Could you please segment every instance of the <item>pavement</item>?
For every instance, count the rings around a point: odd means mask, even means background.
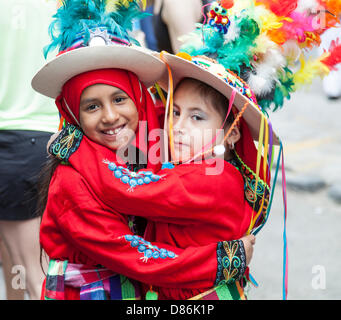
[[[306,300],[326,300],[341,299],[341,279],[339,272],[341,265],[341,242],[338,238],[341,224],[341,204],[335,200],[340,199],[341,181],[341,100],[329,101],[324,95],[322,90],[321,81],[317,80],[309,87],[294,94],[291,100],[287,101],[284,107],[276,113],[270,114],[273,126],[283,142],[287,180],[287,197],[288,207],[287,216],[288,272],[288,299],[293,300],[301,299]],[[283,234],[284,210],[282,196],[281,177],[280,173],[271,212],[268,222],[257,236],[253,259],[250,266],[251,274],[259,284],[258,288],[249,287],[248,298],[254,300],[260,299],[271,300],[282,299],[283,251]],[[3,279],[0,275],[0,299],[5,299],[5,292]]]
[[[290,101],[286,103],[282,110],[270,115],[273,126],[283,142],[287,180],[287,238],[289,267],[288,272],[288,300],[327,300],[341,299],[341,280],[339,276],[339,272],[341,265],[341,243],[339,239],[339,226],[341,226],[341,206],[340,202],[341,180],[341,129],[340,125],[341,111],[341,100],[330,101],[324,96],[321,86],[321,81],[317,80],[309,88],[295,93]],[[281,182],[282,178],[279,173],[279,181],[276,188],[275,196],[270,217],[263,229],[257,236],[253,259],[250,266],[251,273],[258,283],[258,288],[251,287],[249,293],[249,299],[282,299],[283,283],[283,244],[284,210]]]

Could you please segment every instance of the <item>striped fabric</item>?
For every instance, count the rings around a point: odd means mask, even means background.
[[[240,285],[238,281],[236,281],[236,282],[228,284],[222,284],[214,288],[189,299],[190,300],[246,300],[243,290]]]
[[[48,271],[46,278],[45,296],[45,300],[64,300],[64,276],[66,269],[67,265],[67,261],[60,261],[50,260]]]
[[[45,300],[65,300],[64,292],[65,286],[80,288],[80,300],[141,300],[139,283],[122,276],[115,273],[105,268],[90,268],[87,266],[80,264],[72,264],[65,261],[50,260],[46,281],[45,294]]]

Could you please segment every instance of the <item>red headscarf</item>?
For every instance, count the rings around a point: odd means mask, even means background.
[[[127,93],[134,103],[137,109],[139,116],[139,124],[136,133],[136,137],[132,143],[147,156],[149,148],[157,142],[152,142],[148,141],[149,133],[154,129],[160,128],[160,124],[155,111],[155,107],[152,98],[144,85],[139,80],[135,74],[129,71],[118,69],[102,69],[98,70],[90,71],[78,75],[72,78],[65,83],[62,89],[62,93],[57,97],[55,102],[61,114],[69,124],[79,125],[79,112],[81,93],[88,87],[97,84],[107,84],[118,88]],[[154,167],[149,165],[149,168]]]

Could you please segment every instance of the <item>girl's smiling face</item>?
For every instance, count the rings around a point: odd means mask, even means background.
[[[87,137],[97,143],[114,150],[124,147],[131,141],[135,134],[138,124],[138,112],[133,100],[129,97],[127,93],[116,87],[104,84],[96,84],[86,88],[82,93],[80,101],[80,124],[82,129]]]
[[[174,97],[173,127],[174,141],[174,148],[173,161],[182,162],[190,159],[199,153],[205,145],[211,142],[221,127],[224,120],[221,114],[205,99],[204,100],[198,91],[197,85],[190,81],[184,81],[176,89]]]

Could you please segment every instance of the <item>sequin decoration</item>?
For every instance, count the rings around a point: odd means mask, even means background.
[[[164,176],[157,175],[152,172],[148,171],[142,171],[136,172],[132,171],[127,168],[121,166],[117,166],[114,162],[110,162],[109,160],[103,160],[103,163],[107,164],[110,171],[112,171],[114,177],[118,179],[123,183],[129,185],[128,191],[131,192],[137,187],[160,181],[160,180],[164,179]]]

